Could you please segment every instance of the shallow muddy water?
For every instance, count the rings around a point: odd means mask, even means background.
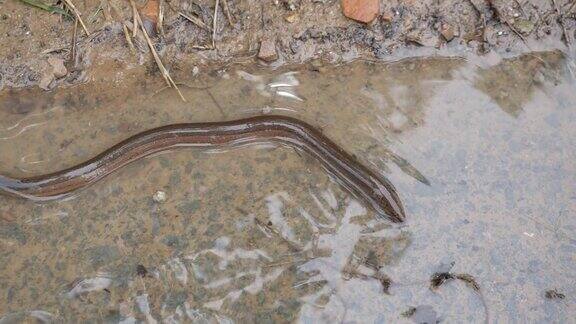
[[[179,122],[218,121],[271,113],[297,117],[321,128],[325,134],[366,164],[389,178],[396,186],[406,209],[407,221],[399,225],[377,217],[332,180],[315,160],[286,146],[266,145],[206,152],[196,149],[185,149],[140,160],[67,200],[41,204],[0,196],[0,323],[36,318],[42,321],[171,322],[289,321],[314,322],[569,322],[575,312],[576,276],[576,144],[576,89],[562,56],[552,51],[503,60],[447,58],[415,58],[387,64],[359,62],[341,66],[315,66],[299,70],[265,71],[236,65],[189,81],[180,86],[188,102],[182,102],[172,90],[136,79],[110,80],[47,93],[34,90],[0,92],[0,174],[21,177],[55,171],[82,162],[126,137],[156,126]],[[431,281],[435,273],[451,273],[435,279],[448,279],[436,288]]]

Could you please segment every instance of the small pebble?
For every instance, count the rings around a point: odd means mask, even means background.
[[[293,23],[297,21],[299,16],[297,12],[295,12],[285,17],[285,21],[289,23]]]
[[[545,292],[545,297],[548,299],[565,299],[565,295],[559,292],[555,289],[552,289]]]
[[[261,41],[260,49],[257,57],[264,61],[268,62],[272,62],[278,59],[278,56],[276,50],[274,41],[270,39],[265,39]]]
[[[56,78],[61,78],[67,75],[68,71],[64,65],[64,60],[60,58],[52,57],[48,58],[48,63],[52,66],[53,70],[53,73]]]
[[[50,90],[51,88],[50,86],[53,80],[54,80],[54,76],[53,73],[50,72],[43,75],[39,83],[39,87],[44,90]]]
[[[435,35],[429,32],[424,32],[415,31],[408,33],[406,36],[406,41],[413,43],[420,46],[431,47],[435,47],[438,43],[438,36]]]
[[[393,14],[389,13],[383,13],[381,17],[381,20],[387,23],[388,23],[392,22],[394,17],[393,18]]]
[[[137,275],[141,277],[145,277],[148,273],[148,272],[144,265],[138,264],[136,269]]]
[[[158,191],[154,194],[153,199],[154,201],[158,203],[161,203],[166,201],[167,197],[166,193],[163,191]]]
[[[450,25],[446,23],[443,23],[441,26],[440,32],[444,39],[448,42],[450,42],[455,37],[455,33],[454,28]]]

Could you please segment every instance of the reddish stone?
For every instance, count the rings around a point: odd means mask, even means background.
[[[365,23],[369,23],[375,19],[379,13],[379,0],[342,0],[343,14],[347,17],[357,21]]]
[[[150,22],[156,25],[158,20],[159,15],[160,5],[159,0],[148,0],[145,5],[141,8],[139,9],[140,15],[141,13],[143,19],[146,18],[150,20]]]
[[[390,13],[385,13],[381,16],[381,20],[387,23],[389,23],[393,21],[393,15]]]

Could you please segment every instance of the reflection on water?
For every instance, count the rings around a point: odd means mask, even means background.
[[[502,110],[515,117],[518,117],[526,103],[530,102],[535,88],[545,89],[545,85],[560,82],[561,77],[559,72],[562,71],[562,67],[565,63],[563,56],[560,52],[549,52],[547,53],[535,53],[527,54],[518,58],[504,60],[498,64],[489,68],[481,70],[478,74],[476,82],[477,89],[485,93],[495,101]]]
[[[189,103],[184,103],[170,90],[158,91],[153,85],[139,82],[115,88],[97,82],[48,94],[25,90],[0,93],[0,174],[20,176],[56,171],[80,162],[124,138],[149,128],[170,123],[231,119],[264,113],[287,114],[310,122],[365,163],[386,175],[398,188],[407,210],[408,222],[397,226],[377,217],[336,185],[313,159],[282,146],[266,145],[208,154],[195,150],[183,150],[155,156],[135,163],[66,201],[36,204],[0,196],[0,323],[27,320],[51,321],[172,322],[203,321],[217,322],[242,321],[484,322],[487,317],[496,322],[565,322],[574,311],[576,234],[574,185],[576,173],[574,86],[565,76],[565,60],[557,53],[535,53],[487,67],[461,59],[444,58],[412,59],[389,64],[365,62],[309,70],[266,72],[237,66],[183,84]],[[566,298],[548,299],[545,293],[554,288]],[[166,192],[166,200],[153,198],[158,191]],[[439,287],[430,286],[432,277]]]

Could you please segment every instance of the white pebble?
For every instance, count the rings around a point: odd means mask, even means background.
[[[158,203],[162,203],[162,202],[166,201],[167,197],[165,192],[163,191],[157,191],[153,196],[153,200]]]

